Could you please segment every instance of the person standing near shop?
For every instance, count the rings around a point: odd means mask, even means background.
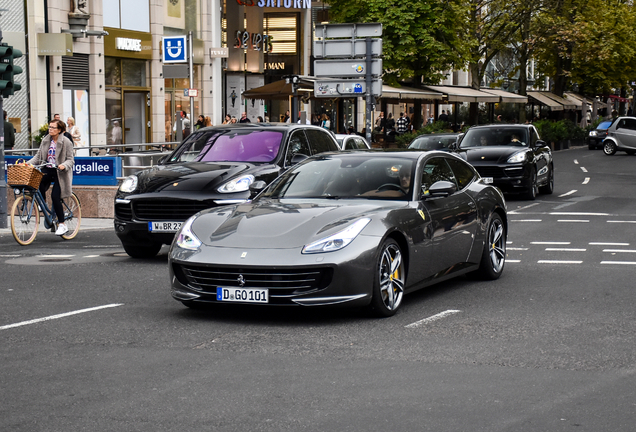
[[[250,119],[247,117],[247,113],[246,112],[242,112],[241,119],[240,117],[239,123],[251,123]]]
[[[15,144],[15,129],[12,123],[7,120],[7,112],[3,110],[4,128],[4,150],[12,150]]]
[[[407,119],[409,118],[405,116],[403,112],[400,112],[400,116],[396,123],[396,131],[398,135],[401,135],[407,132],[407,127],[408,123]]]
[[[39,149],[35,156],[26,163],[34,165],[48,164],[41,169],[44,175],[40,184],[39,189],[43,196],[46,197],[46,192],[53,182],[51,199],[55,213],[58,219],[58,225],[55,235],[64,235],[68,230],[64,222],[64,215],[62,199],[72,196],[72,188],[74,157],[74,147],[73,142],[64,135],[66,128],[64,123],[59,120],[54,120],[49,123],[49,134],[43,138]]]

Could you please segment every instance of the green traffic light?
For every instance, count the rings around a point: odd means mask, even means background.
[[[15,91],[19,91],[21,89],[21,85],[15,82],[15,75],[21,74],[23,70],[20,66],[14,65],[14,59],[22,57],[22,52],[6,44],[0,44],[0,93],[3,97],[7,97],[13,95]]]

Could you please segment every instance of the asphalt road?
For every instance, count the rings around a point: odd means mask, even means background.
[[[296,308],[227,307],[203,311],[189,310],[170,298],[166,248],[153,260],[128,259],[111,229],[84,231],[73,241],[64,241],[49,233],[40,233],[34,244],[20,248],[7,233],[0,233],[0,389],[0,430],[5,431],[451,431],[632,431],[636,422],[636,323],[634,278],[636,266],[636,157],[620,154],[610,157],[584,147],[555,153],[556,184],[554,194],[530,202],[508,197],[510,226],[507,263],[502,278],[493,282],[477,282],[462,278],[407,296],[401,312],[389,319],[373,319],[358,311]]]

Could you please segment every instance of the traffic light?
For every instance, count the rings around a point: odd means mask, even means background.
[[[14,65],[14,59],[22,57],[22,52],[19,50],[12,47],[5,43],[1,43],[0,46],[0,93],[3,97],[7,97],[13,95],[15,91],[19,91],[22,86],[18,83],[14,82],[14,76],[22,73],[22,69],[20,66]]]

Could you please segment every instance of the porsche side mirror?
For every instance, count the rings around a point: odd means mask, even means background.
[[[437,181],[428,189],[429,195],[428,193],[427,198],[433,198],[446,197],[452,194],[457,191],[457,187],[454,183],[446,181]]]
[[[538,147],[546,147],[548,146],[546,142],[542,140],[537,140],[535,144]]]

